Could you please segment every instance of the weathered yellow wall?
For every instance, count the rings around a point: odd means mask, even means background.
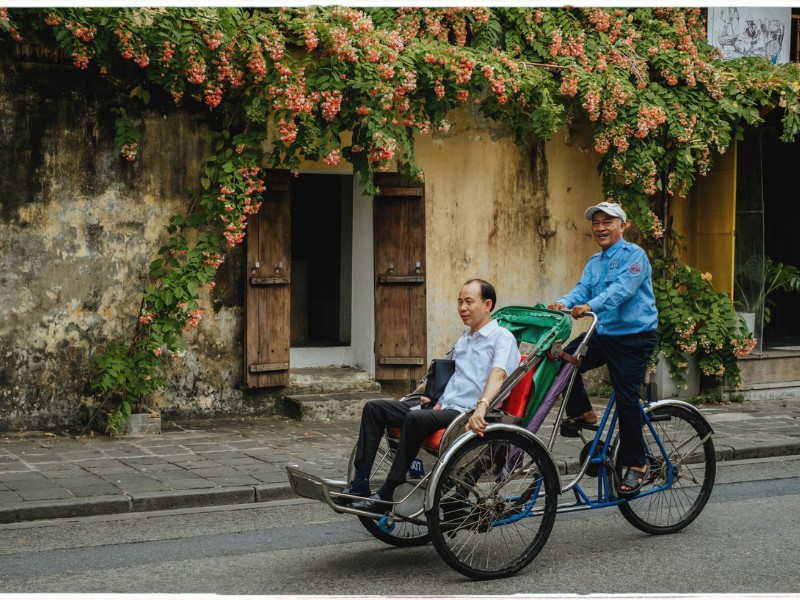
[[[448,350],[464,329],[457,314],[456,299],[461,286],[468,278],[479,277],[494,283],[498,294],[498,305],[548,303],[569,290],[579,278],[587,258],[597,250],[583,213],[585,207],[602,200],[601,182],[597,170],[598,155],[594,152],[590,126],[585,123],[556,133],[550,141],[524,148],[515,145],[508,130],[481,117],[474,109],[460,109],[447,116],[452,126],[447,134],[419,136],[415,145],[417,165],[425,172],[426,198],[428,357],[440,356]],[[351,168],[344,160],[332,168],[321,161],[305,161],[301,167],[302,171],[344,172]]]
[[[507,131],[471,112],[457,111],[447,118],[454,124],[446,136],[419,138],[416,147],[418,164],[425,172],[426,196],[428,295],[428,351],[430,358],[445,353],[464,329],[457,315],[456,300],[461,284],[470,277],[479,277],[494,283],[498,294],[498,305],[548,303],[571,288],[577,280],[588,256],[596,251],[582,212],[587,205],[600,200],[600,183],[588,128],[556,133],[550,142],[527,148],[517,147]]]
[[[697,180],[693,215],[694,219],[690,226],[693,231],[694,242],[691,263],[700,270],[709,272],[713,275],[712,284],[717,291],[733,296],[736,195],[736,147],[735,142],[731,149],[725,154],[715,156],[714,164],[709,174]]]

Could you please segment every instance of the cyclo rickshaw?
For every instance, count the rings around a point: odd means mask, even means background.
[[[562,420],[565,403],[598,318],[591,312],[585,314],[591,321],[583,341],[571,357],[561,351],[573,328],[569,313],[537,307],[506,307],[495,311],[494,318],[514,334],[524,356],[518,368],[511,373],[490,403],[486,418],[490,423],[483,437],[465,429],[469,412],[427,438],[404,483],[395,491],[394,502],[378,513],[353,509],[347,502],[361,499],[341,492],[354,473],[352,453],[346,480],[329,479],[302,472],[295,466],[286,467],[295,494],[324,502],[338,513],[354,514],[375,538],[400,548],[432,543],[443,560],[456,571],[474,579],[491,579],[512,575],[530,563],[548,541],[557,513],[616,506],[632,525],[649,534],[667,534],[683,529],[699,515],[711,494],[715,478],[716,462],[711,426],[695,406],[673,399],[640,403],[645,445],[650,471],[637,496],[626,499],[617,493],[622,477],[615,460],[617,452],[617,416],[613,392],[598,424],[566,432]],[[582,438],[578,472],[565,484],[551,455],[560,431],[563,436]],[[400,431],[387,430],[373,468],[371,482],[382,482],[391,464]],[[536,433],[558,398],[562,397],[551,434],[545,443]],[[589,477],[597,479],[595,491],[584,490],[580,482]],[[586,440],[583,429],[594,430],[594,435]],[[399,401],[410,401],[416,397],[410,394]]]

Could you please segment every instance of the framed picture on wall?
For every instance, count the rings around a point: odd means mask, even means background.
[[[712,7],[708,9],[708,42],[718,48],[726,60],[736,58],[756,56],[765,58],[775,64],[790,62],[791,7],[753,7],[735,6],[733,7]]]

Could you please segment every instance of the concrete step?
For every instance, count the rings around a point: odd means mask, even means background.
[[[286,390],[286,395],[326,394],[340,392],[377,392],[381,390],[380,384],[372,379],[367,371],[347,366],[342,367],[326,367],[294,368],[289,371],[289,384]]]
[[[796,383],[800,369],[800,352],[790,351],[767,350],[759,355],[751,355],[738,360],[745,387],[753,387],[766,385],[771,386],[780,385],[786,387]]]
[[[392,399],[389,395],[373,391],[364,392],[348,392],[317,394],[302,394],[288,395],[284,397],[284,413],[289,417],[301,421],[350,420],[360,419],[363,406],[370,399]]]
[[[750,386],[745,385],[743,390],[733,390],[732,393],[740,393],[747,401],[768,400],[786,398],[795,398],[800,396],[800,381],[786,381],[782,382],[777,382],[773,384],[754,384]]]

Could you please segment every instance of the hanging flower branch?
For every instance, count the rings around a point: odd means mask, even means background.
[[[112,430],[163,383],[163,361],[185,351],[184,335],[202,319],[197,297],[202,286],[211,286],[225,251],[243,240],[248,218],[259,209],[264,164],[298,171],[303,160],[350,161],[369,194],[374,192],[371,175],[396,161],[404,175],[423,178],[414,160],[414,140],[419,135],[447,133],[453,108],[470,105],[506,124],[520,145],[549,136],[580,113],[592,124],[606,198],[621,202],[644,237],[654,265],[661,320],[659,348],[670,358],[691,351],[698,354],[706,372],[737,381],[735,356],[750,344],[740,333],[728,299],[676,258],[679,244],[670,213],[672,199],[689,191],[697,175],[708,172],[715,152],[723,152],[745,124],[758,124],[762,106],[783,106],[784,139],[792,139],[800,128],[798,65],[775,66],[753,59],[723,63],[705,40],[705,23],[698,9],[486,9],[356,8],[315,6],[297,9],[185,8],[0,9],[0,37],[19,42],[29,38],[64,51],[77,69],[94,69],[127,91],[116,110],[116,142],[124,159],[134,162],[139,154],[138,135],[129,114],[132,98],[148,105],[154,92],[164,92],[180,109],[213,111],[224,125],[208,139],[211,151],[188,211],[170,221],[167,240],[148,270],[152,283],[146,288],[132,343],[113,343],[98,359],[95,390],[121,399]]]

